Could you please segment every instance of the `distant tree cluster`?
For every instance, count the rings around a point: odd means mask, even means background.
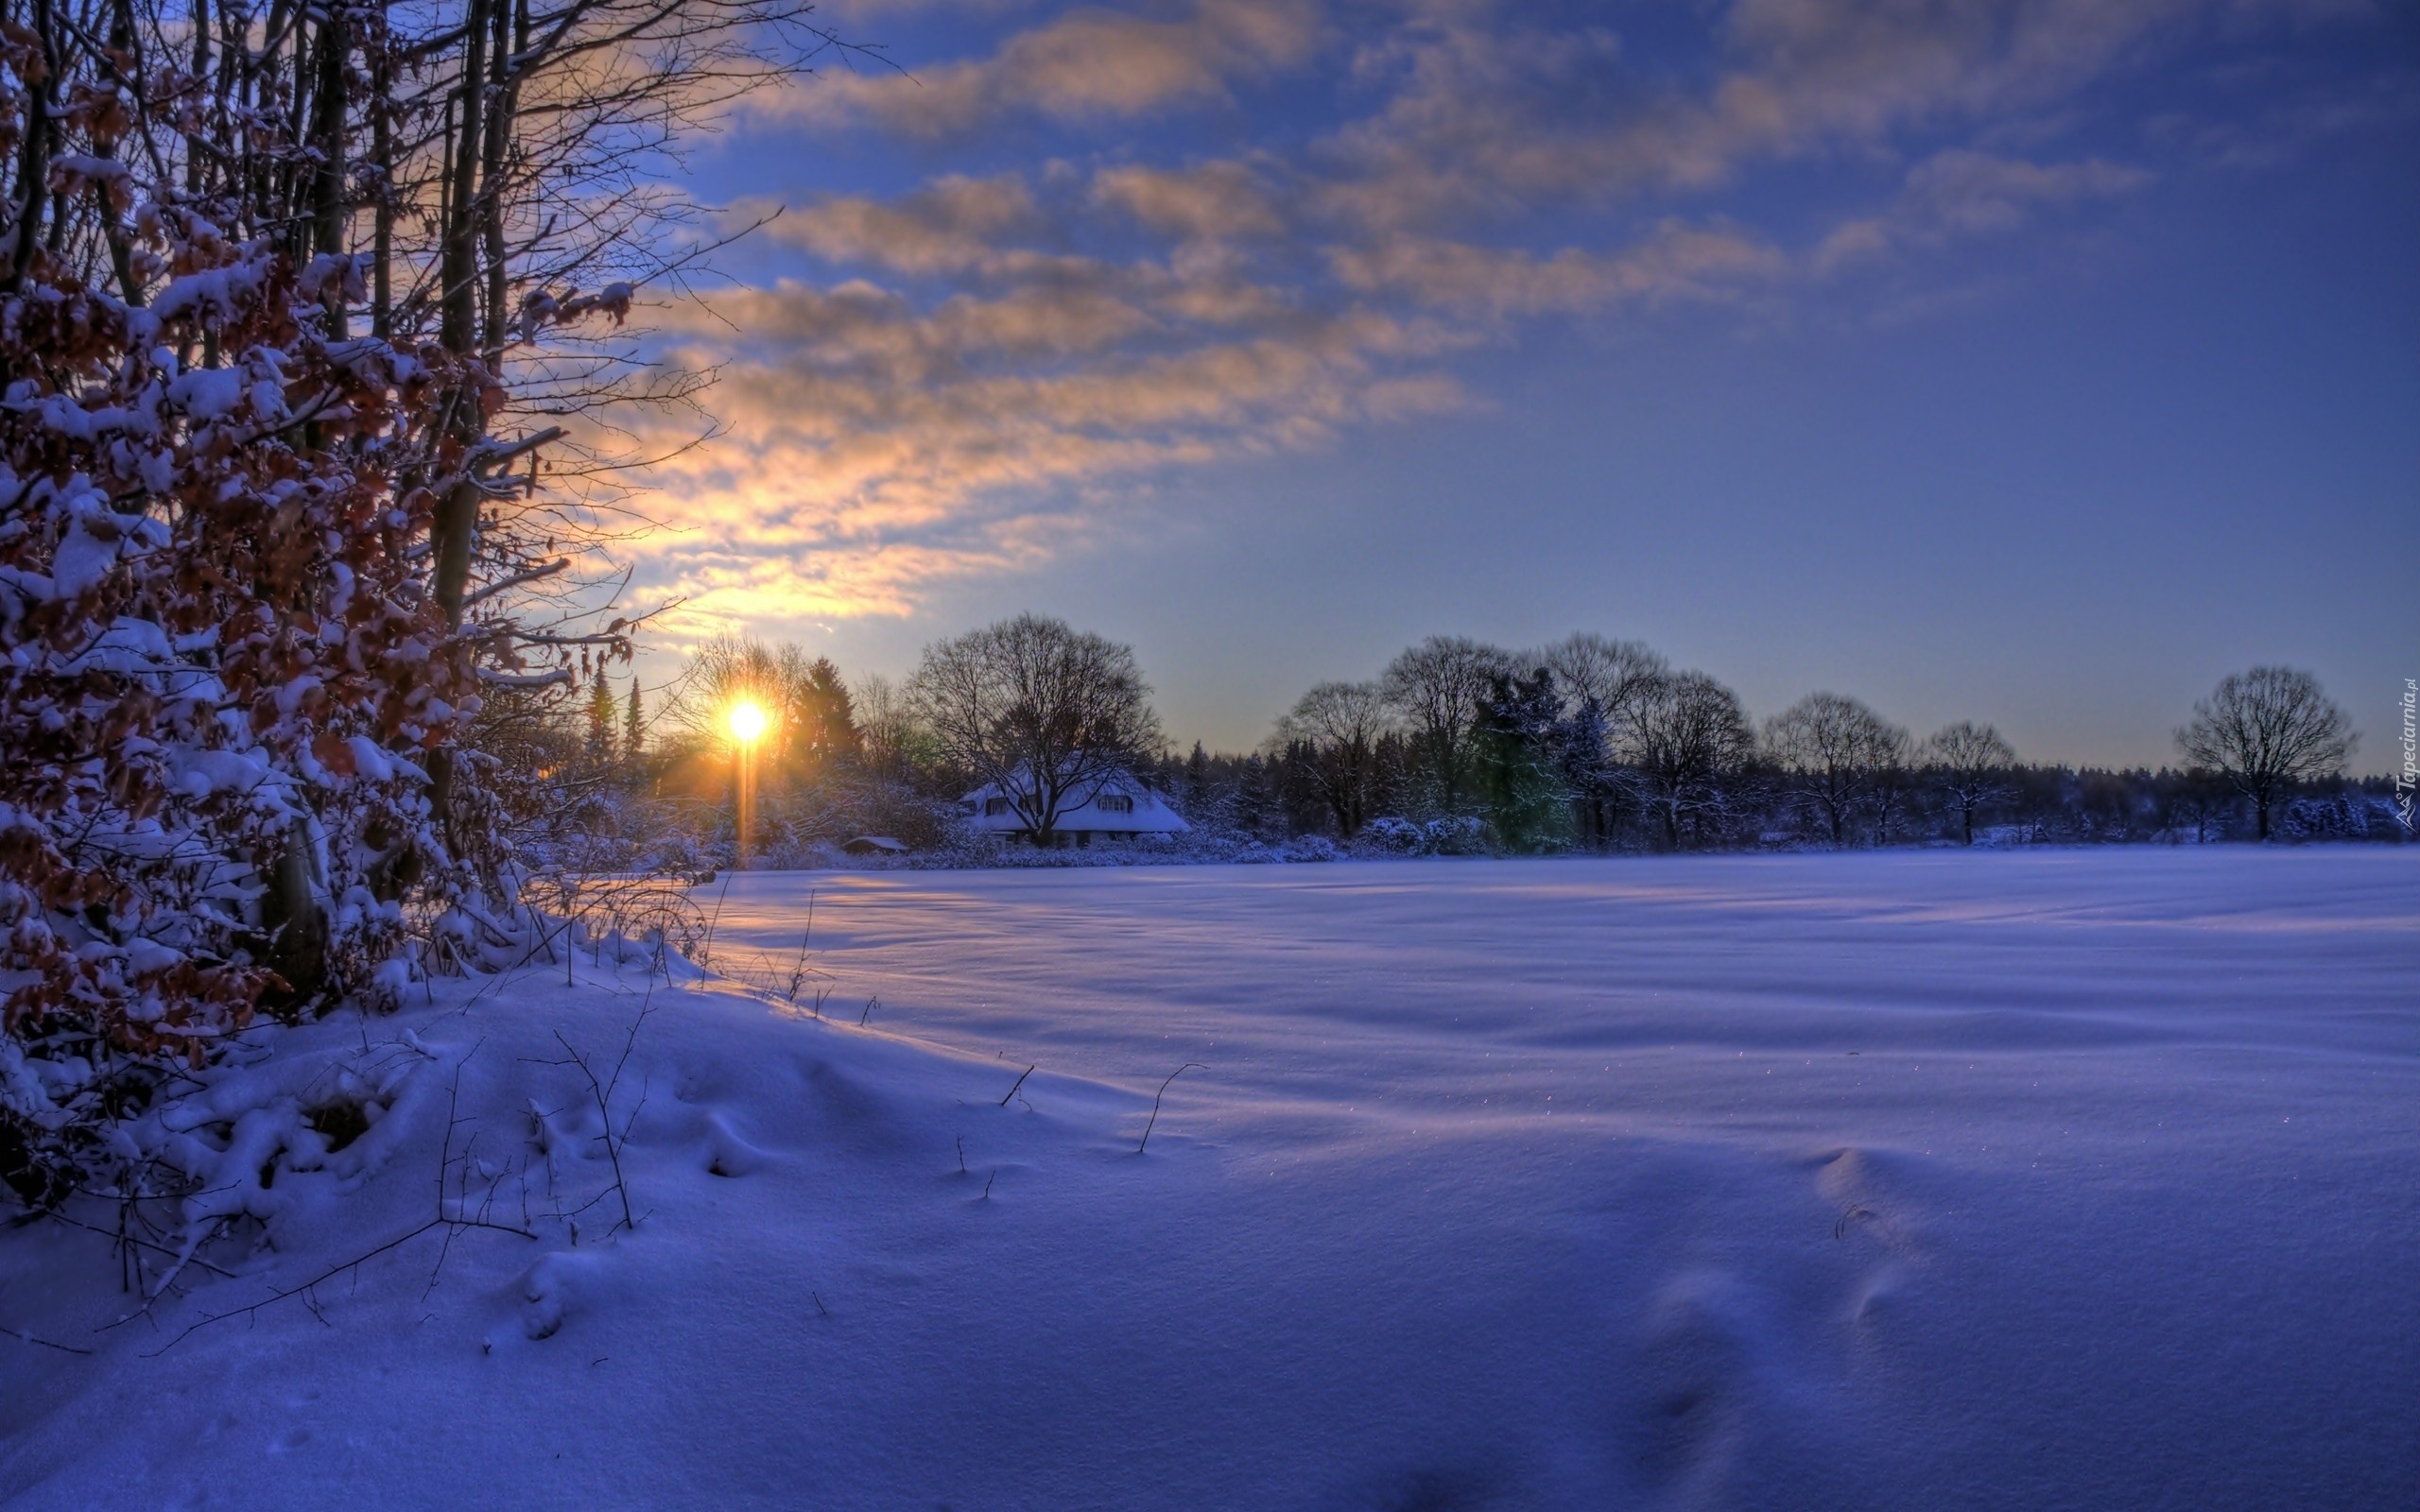
[[[1524,654],[1457,637],[1433,637],[1402,652],[1371,682],[1315,685],[1278,721],[1262,750],[1245,758],[1194,754],[1161,764],[1160,776],[1196,816],[1272,836],[1315,833],[1375,847],[1528,852],[1776,845],[1842,847],[1953,841],[2207,840],[2230,837],[2405,837],[2388,816],[2383,790],[2341,780],[2353,738],[2348,719],[2307,672],[2264,667],[2226,679],[2177,735],[2182,763],[2161,770],[2101,771],[2024,764],[1992,725],[1962,720],[1920,739],[1852,696],[1817,691],[1756,726],[1733,691],[1703,672],[1679,670],[1641,644],[1584,634]]]
[[[1166,750],[1132,651],[1053,620],[1028,615],[934,644],[904,686],[875,676],[847,681],[831,662],[792,648],[722,640],[702,646],[666,697],[648,746],[606,737],[639,695],[593,691],[582,734],[566,730],[557,767],[620,799],[569,810],[660,851],[670,833],[701,868],[728,854],[733,758],[717,713],[743,693],[782,713],[768,747],[767,826],[799,859],[857,833],[894,833],[923,848],[944,842],[969,789],[994,783],[1046,845],[1059,814],[1109,776],[1126,773],[1161,791],[1192,826],[1201,854],[1324,843],[1371,853],[1498,853],[2253,838],[2403,838],[2381,786],[2342,781],[2351,727],[2308,674],[2266,667],[2227,679],[2177,734],[2183,761],[2172,768],[2109,771],[2025,763],[1991,724],[1961,720],[1919,739],[1855,697],[1817,691],[1757,724],[1732,690],[1636,643],[1581,633],[1527,654],[1443,635],[1404,650],[1369,680],[1316,683],[1281,714],[1257,751]]]

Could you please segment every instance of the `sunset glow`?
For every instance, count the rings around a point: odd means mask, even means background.
[[[766,734],[770,725],[769,716],[761,705],[751,699],[744,698],[735,702],[726,713],[726,726],[734,740],[743,746],[752,745]]]

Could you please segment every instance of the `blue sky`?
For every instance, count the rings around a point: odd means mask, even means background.
[[[1397,647],[1432,631],[1535,643],[1582,628],[1638,639],[1733,683],[1760,715],[1819,687],[1858,695],[1915,730],[1986,717],[2034,759],[2157,764],[2193,700],[2230,669],[2277,660],[2316,670],[2365,730],[2360,767],[2385,765],[2393,705],[2420,651],[2420,18],[2410,6],[2255,0],[1763,0],[1670,6],[1214,0],[1080,8],[1016,0],[861,0],[821,18],[904,68],[838,67],[750,104],[688,170],[693,192],[740,216],[783,214],[721,258],[726,284],[654,313],[677,359],[722,364],[718,439],[663,471],[649,508],[670,527],[635,546],[643,593],[684,596],[665,649],[721,627],[796,641],[856,672],[905,673],[925,641],[1028,607],[1134,644],[1173,738],[1247,747],[1310,681],[1372,675]]]

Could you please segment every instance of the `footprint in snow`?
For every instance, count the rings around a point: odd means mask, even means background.
[[[560,1251],[544,1256],[524,1275],[521,1284],[521,1319],[524,1335],[533,1341],[548,1339],[558,1333],[581,1304],[596,1295],[601,1268],[606,1263],[604,1256]]]

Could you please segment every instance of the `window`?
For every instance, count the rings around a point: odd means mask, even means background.
[[[1098,799],[1097,806],[1104,813],[1128,814],[1133,812],[1134,800],[1131,796],[1120,794],[1107,794]]]
[[[985,800],[983,812],[986,816],[998,816],[1007,814],[1010,808],[1009,800],[1004,797],[992,797]]]

